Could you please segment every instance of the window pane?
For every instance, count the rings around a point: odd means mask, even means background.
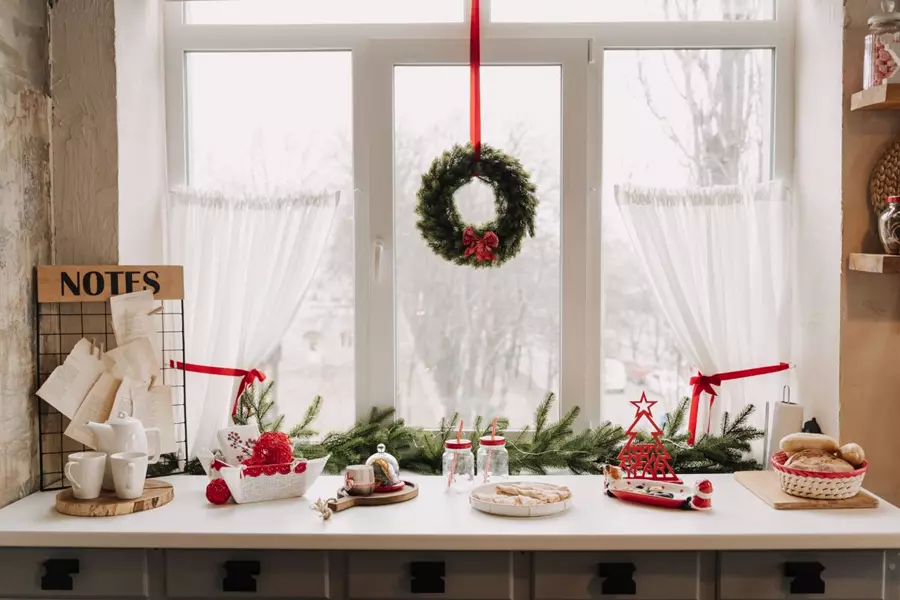
[[[463,18],[463,0],[338,0],[318,1],[296,0],[199,0],[186,2],[186,22],[190,24],[342,24],[365,23],[418,23],[461,22]]]
[[[491,11],[492,20],[496,22],[575,22],[672,21],[730,21],[769,20],[774,18],[774,0],[558,0],[551,2],[547,0],[492,0]]]
[[[354,423],[354,289],[352,163],[351,151],[352,101],[351,57],[349,52],[310,52],[204,53],[196,52],[187,54],[187,87],[189,180],[192,186],[261,192],[286,191],[343,191],[330,242],[301,308],[283,338],[281,347],[271,359],[278,407],[290,425],[300,420],[307,404],[319,393],[326,399],[316,427],[325,432]]]
[[[524,240],[520,255],[494,270],[455,266],[434,255],[419,236],[414,210],[421,177],[435,157],[454,144],[468,141],[469,70],[465,67],[396,67],[395,72],[395,177],[397,404],[401,416],[418,425],[434,427],[442,417],[458,411],[469,424],[475,415],[509,417],[514,428],[530,423],[535,408],[547,391],[558,391],[560,354],[560,178],[561,68],[550,66],[485,67],[482,73],[483,129],[485,141],[519,158],[531,173],[540,197],[535,237]],[[460,212],[467,221],[482,222],[494,217],[492,189],[477,181],[461,189],[456,196]]]
[[[759,182],[770,177],[773,73],[773,52],[765,49],[732,49],[720,50],[606,51],[604,67],[602,268],[604,297],[603,349],[605,356],[603,417],[627,425],[635,410],[625,401],[639,397],[641,388],[659,402],[658,414],[673,409],[679,399],[689,393],[690,369],[656,300],[624,228],[613,194],[614,185],[622,183],[659,187],[706,186]]]

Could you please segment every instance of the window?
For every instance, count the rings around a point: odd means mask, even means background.
[[[529,423],[536,405],[548,391],[559,395],[558,411],[580,407],[579,428],[608,419],[626,425],[634,410],[627,402],[644,388],[668,410],[684,390],[689,369],[634,257],[611,194],[614,184],[630,182],[666,186],[752,182],[791,173],[791,2],[768,0],[558,0],[484,0],[482,93],[484,140],[517,156],[531,172],[541,200],[536,237],[525,241],[521,254],[498,270],[477,271],[453,266],[433,255],[419,238],[413,210],[420,175],[443,150],[468,140],[468,13],[465,0],[341,0],[325,4],[284,0],[208,0],[166,4],[169,170],[172,183],[259,189],[345,190],[337,223],[306,299],[269,361],[279,384],[277,400],[288,421],[297,421],[316,393],[325,399],[319,430],[341,429],[376,406],[392,406],[411,423],[433,428],[441,418],[458,411],[468,423],[475,416],[507,415],[515,428]],[[493,210],[492,192],[478,181],[456,196],[462,215],[473,221],[489,218]]]

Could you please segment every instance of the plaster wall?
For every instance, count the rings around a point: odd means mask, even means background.
[[[872,168],[885,147],[900,136],[900,114],[890,111],[849,112],[850,95],[862,88],[863,43],[869,16],[881,12],[877,0],[845,0],[846,21],[843,48],[842,208],[843,212],[840,341],[840,395],[839,412],[841,441],[859,441],[865,448],[872,464],[866,478],[866,487],[894,503],[900,503],[900,468],[896,460],[900,447],[897,424],[900,419],[900,403],[897,398],[900,387],[900,370],[895,365],[900,352],[900,276],[858,273],[847,269],[849,254],[855,252],[882,252],[875,226],[874,215],[867,199],[867,184]]]
[[[0,133],[0,506],[8,504],[34,491],[38,478],[38,458],[34,388],[34,356],[32,292],[33,267],[49,262],[51,247],[49,85],[47,2],[31,0],[0,0]]]
[[[59,264],[118,264],[118,140],[117,125],[114,0],[65,0],[56,3],[50,13],[52,109],[52,139],[53,213],[55,226],[54,263]]]

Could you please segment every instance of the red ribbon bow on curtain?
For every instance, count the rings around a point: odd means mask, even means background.
[[[705,392],[710,395],[709,405],[711,409],[717,395],[714,388],[721,385],[723,381],[741,379],[783,371],[790,368],[789,363],[780,363],[776,365],[709,375],[698,374],[690,379],[690,383],[693,387],[689,417],[688,429],[689,433],[688,444],[695,444],[700,400],[701,394]],[[707,432],[710,427],[707,423]]]
[[[237,414],[238,407],[240,398],[244,391],[250,387],[255,381],[265,381],[266,375],[262,372],[256,369],[247,370],[200,365],[177,362],[170,360],[169,364],[170,368],[181,369],[185,371],[204,374],[229,376],[242,378],[237,391],[232,410],[232,417]]]
[[[467,227],[464,232],[463,239],[466,249],[464,253],[464,258],[474,254],[477,262],[488,261],[495,261],[496,257],[492,250],[499,246],[499,237],[493,232],[486,232],[483,236],[479,237],[471,227]]]

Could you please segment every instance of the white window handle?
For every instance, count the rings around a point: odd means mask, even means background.
[[[384,242],[380,239],[376,239],[374,246],[374,282],[379,283],[381,279],[381,266],[384,247]]]

